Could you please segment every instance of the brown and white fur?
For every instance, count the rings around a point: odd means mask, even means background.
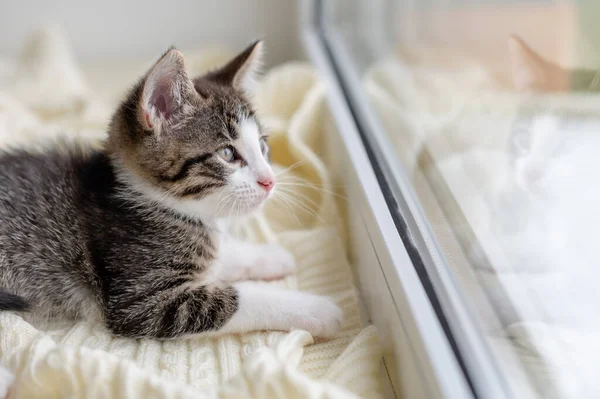
[[[43,318],[78,319],[99,316],[112,333],[126,337],[168,339],[206,332],[237,333],[259,330],[306,330],[316,336],[332,337],[341,326],[342,312],[330,299],[307,293],[282,289],[252,280],[275,280],[294,272],[295,264],[292,255],[278,245],[257,245],[227,237],[219,230],[219,220],[244,215],[260,207],[273,193],[276,180],[269,161],[267,138],[247,97],[261,59],[262,43],[257,42],[221,68],[200,77],[188,78],[183,54],[174,48],[166,52],[128,94],[113,116],[104,152],[64,147],[42,153],[15,151],[0,154],[0,303],[0,309],[19,311],[27,305],[31,314]]]

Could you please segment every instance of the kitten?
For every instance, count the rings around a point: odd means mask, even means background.
[[[540,202],[551,203],[565,197],[564,188],[583,182],[577,180],[592,177],[597,150],[600,145],[600,118],[591,115],[579,114],[573,111],[554,109],[522,109],[514,122],[507,150],[516,183],[520,189],[531,194]]]
[[[192,79],[188,77],[183,54],[173,48],[166,52],[128,94],[112,118],[104,152],[64,145],[45,153],[14,151],[0,154],[0,264],[0,309],[23,310],[25,300],[31,313],[40,318],[74,319],[100,317],[111,332],[124,337],[168,339],[204,332],[242,333],[247,331],[304,329],[316,336],[332,337],[341,325],[342,312],[330,299],[312,294],[281,289],[249,280],[279,279],[294,271],[294,258],[280,246],[251,244],[225,237],[218,227],[221,218],[243,216],[260,207],[275,190],[275,177],[268,160],[267,138],[248,99],[261,58],[262,42],[256,42],[220,69]]]
[[[504,191],[496,196],[494,219],[491,223],[516,275],[521,277],[532,302],[525,309],[536,309],[544,321],[564,323],[571,326],[599,327],[597,320],[589,316],[600,311],[598,304],[597,281],[600,276],[597,268],[596,227],[600,222],[600,188],[596,186],[600,143],[600,118],[571,111],[561,111],[550,109],[521,109],[510,137],[507,151],[512,175]]]
[[[584,69],[567,69],[560,66],[547,60],[538,54],[521,39],[517,36],[512,36],[509,40],[509,46],[510,58],[512,63],[513,77],[515,88],[520,91],[551,92],[571,91],[590,92],[596,92],[600,91],[600,71]]]

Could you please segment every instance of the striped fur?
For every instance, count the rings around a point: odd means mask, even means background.
[[[294,271],[294,259],[281,248],[224,241],[216,225],[220,217],[238,216],[255,210],[269,197],[274,184],[264,134],[246,97],[261,45],[256,43],[222,68],[195,79],[188,78],[182,53],[171,48],[134,87],[114,114],[105,151],[55,150],[40,154],[15,151],[0,155],[0,270],[0,309],[23,310],[23,297],[35,317],[73,319],[99,317],[114,334],[130,337],[174,338],[207,331],[245,332],[250,330],[304,328],[318,335],[331,335],[338,329],[342,312],[327,298],[237,283],[240,279],[274,279]]]

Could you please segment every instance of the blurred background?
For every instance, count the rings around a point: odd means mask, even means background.
[[[298,31],[300,22],[298,14],[299,5],[297,1],[258,0],[254,1],[238,1],[232,0],[212,1],[181,0],[172,2],[164,1],[125,1],[111,0],[95,2],[85,2],[74,0],[48,1],[25,0],[4,5],[0,14],[0,54],[5,55],[15,54],[21,47],[26,35],[43,24],[58,23],[64,28],[78,57],[85,62],[106,61],[107,57],[128,60],[146,59],[155,57],[171,45],[191,49],[219,46],[240,48],[257,38],[264,37],[267,43],[266,60],[270,65],[299,57],[302,52]]]

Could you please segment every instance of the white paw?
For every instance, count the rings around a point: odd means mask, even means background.
[[[294,311],[291,319],[292,329],[301,329],[309,332],[315,337],[330,338],[334,337],[341,327],[343,319],[343,312],[332,300],[326,297],[309,294],[305,294],[305,298],[302,299],[303,304],[299,304],[299,308]]]
[[[296,263],[292,254],[279,245],[273,244],[261,246],[256,263],[250,273],[252,279],[271,280],[275,280],[283,278],[295,272],[296,268]]]

